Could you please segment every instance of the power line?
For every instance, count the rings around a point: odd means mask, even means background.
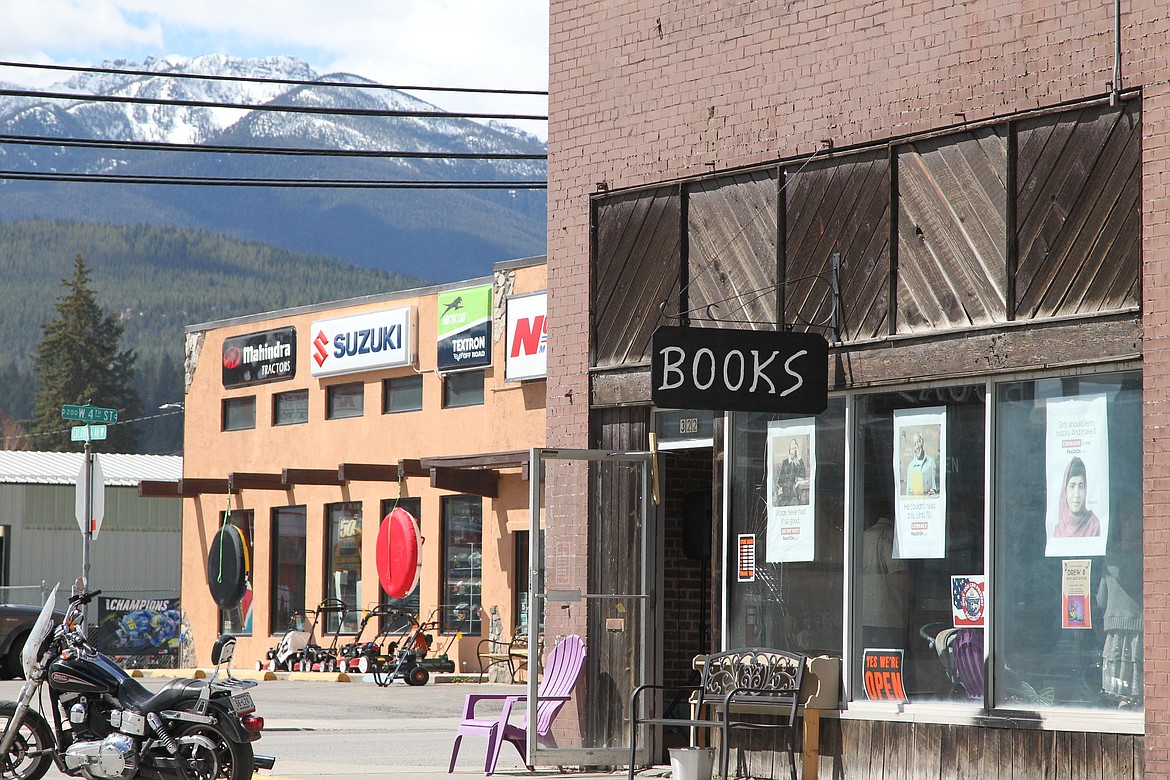
[[[0,89],[0,96],[81,102],[99,102],[205,108],[224,108],[254,111],[392,118],[418,118],[496,120],[530,120],[547,121],[547,115],[486,113],[453,113],[439,110],[433,111],[417,111],[394,109],[335,108],[320,106],[299,106],[231,103],[227,102],[103,95],[19,89]]]
[[[84,183],[202,186],[263,187],[301,189],[509,189],[547,189],[547,181],[423,181],[399,180],[285,179],[218,177],[192,177],[159,175],[99,174],[10,171],[0,170],[0,178],[9,180]]]
[[[39,136],[7,135],[0,134],[0,144],[100,149],[105,150],[196,152],[202,153],[332,157],[431,159],[530,160],[547,160],[547,154],[539,153],[436,152],[409,152],[405,151],[312,149],[296,147],[275,147],[185,144],[181,143],[137,141],[119,141],[96,139],[58,138]]]
[[[185,79],[302,86],[319,86],[324,85],[348,88],[409,91],[537,96],[548,96],[548,91],[455,87],[443,87],[408,85],[387,85],[375,83],[336,82],[319,80],[306,80],[165,72],[135,69],[69,66],[6,61],[0,61],[0,67],[4,67],[85,73],[140,76]]]

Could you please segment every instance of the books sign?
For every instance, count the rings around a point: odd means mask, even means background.
[[[660,408],[777,412],[818,414],[827,408],[828,346],[823,336],[807,333],[665,326],[657,329],[652,338],[651,399]]]

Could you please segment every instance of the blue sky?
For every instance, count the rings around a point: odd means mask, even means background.
[[[195,56],[212,53],[243,57],[290,55],[303,59],[319,74],[345,70],[383,83],[535,90],[547,90],[548,0],[352,0],[328,4],[317,0],[0,0],[0,60],[70,65],[97,65],[107,60],[123,59],[138,63],[150,55]],[[427,92],[418,96],[450,111],[546,114],[545,99],[472,96],[440,96]],[[61,79],[65,75],[0,67],[0,81],[41,86]],[[546,138],[543,124],[524,123],[524,129]]]

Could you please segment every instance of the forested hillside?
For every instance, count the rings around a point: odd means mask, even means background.
[[[97,301],[105,310],[118,312],[126,328],[122,347],[135,350],[138,356],[137,389],[147,411],[182,399],[183,329],[190,324],[420,286],[425,280],[364,268],[321,255],[299,253],[204,232],[143,225],[126,226],[40,220],[0,224],[0,336],[7,347],[0,359],[0,412],[19,421],[29,417],[34,393],[30,357],[41,337],[41,325],[54,317],[54,304],[63,291],[61,281],[71,275],[74,259],[80,252],[92,274],[92,285]],[[182,416],[172,414],[140,423],[141,452],[176,453]],[[14,442],[4,442],[5,449],[21,446]]]

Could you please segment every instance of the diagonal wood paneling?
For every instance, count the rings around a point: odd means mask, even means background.
[[[1006,321],[1007,317],[1006,291],[1007,287],[1007,130],[1003,125],[914,143],[897,148],[898,210],[897,332],[920,332]]]
[[[752,329],[771,329],[777,321],[777,257],[776,253],[777,215],[777,168],[699,181],[689,187],[687,209],[689,241],[686,305],[694,325],[715,327],[731,323],[748,323]]]
[[[595,206],[595,248],[591,281],[591,303],[593,343],[593,367],[634,366],[649,361],[651,336],[658,325],[665,322],[660,304],[666,303],[666,313],[677,312],[680,271],[680,201],[677,187],[662,188],[612,196],[598,201]]]
[[[1016,280],[1017,319],[1025,319],[1099,312],[1137,305],[1140,301],[1140,108],[1136,101],[1118,107],[1092,107],[1020,122],[1017,127],[1017,235],[1019,259]]]
[[[786,214],[785,260],[786,277],[784,321],[804,331],[814,322],[828,339],[832,305],[830,274],[832,253],[839,252],[842,257],[841,281],[843,326],[842,337],[845,341],[871,338],[883,334],[887,327],[890,259],[889,254],[889,163],[884,153],[865,153],[788,170],[784,195]]]

